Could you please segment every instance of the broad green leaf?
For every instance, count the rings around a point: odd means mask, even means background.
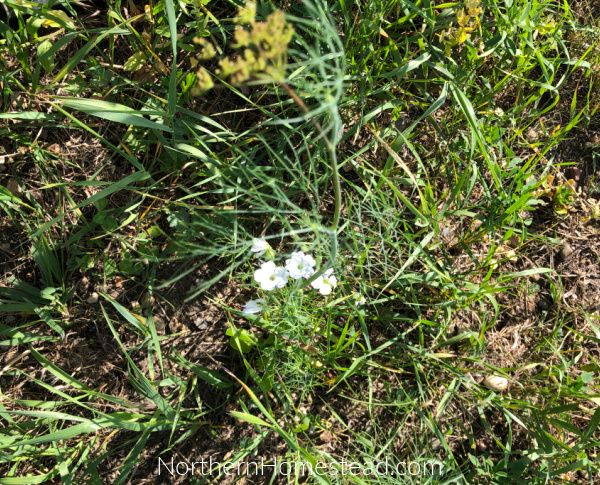
[[[49,18],[44,20],[42,25],[47,27],[60,28],[67,28],[73,30],[76,28],[74,21],[68,16],[65,12],[57,10],[48,10],[45,15]]]
[[[136,71],[145,65],[146,61],[144,54],[141,52],[136,52],[126,61],[123,67],[124,71]]]
[[[54,60],[53,56],[43,56],[48,52],[52,46],[51,40],[47,39],[39,44],[37,50],[37,55],[43,68],[50,73],[54,68]]]

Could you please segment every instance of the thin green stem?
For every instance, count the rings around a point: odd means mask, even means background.
[[[332,180],[334,192],[334,212],[332,226],[332,231],[337,233],[341,209],[341,187],[335,151],[335,148],[325,133],[320,124],[316,119],[312,118],[311,120],[315,128],[324,141],[329,157],[330,165],[333,173]],[[301,99],[287,83],[284,82],[280,83],[287,93],[294,101],[307,115],[310,111]]]

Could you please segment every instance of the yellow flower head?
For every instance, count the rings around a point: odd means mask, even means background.
[[[250,2],[245,6],[239,8],[238,14],[236,18],[234,19],[235,23],[242,24],[248,24],[254,21],[256,14],[256,4]]]
[[[208,60],[212,58],[216,55],[216,50],[211,42],[204,38],[194,37],[193,42],[200,46],[201,50],[198,56],[198,59],[203,60]]]
[[[243,23],[247,26],[238,26],[235,32],[235,48],[245,47],[243,54],[234,61],[228,58],[222,60],[219,75],[223,77],[231,76],[232,84],[240,84],[252,78],[278,82],[282,81],[285,75],[285,68],[287,64],[287,53],[288,45],[294,34],[294,28],[286,22],[284,13],[278,10],[267,16],[264,22],[256,21],[255,16],[256,7],[252,6],[249,12],[241,10],[235,22],[239,24]]]
[[[556,29],[556,22],[552,19],[550,18],[545,20],[545,22],[541,23],[536,26],[539,33],[543,35],[550,34],[554,33]]]
[[[214,85],[213,81],[211,76],[205,68],[201,67],[196,73],[197,81],[198,81],[197,85],[193,87],[192,93],[195,95],[200,95],[211,89]]]
[[[466,7],[468,12],[471,17],[477,17],[481,14],[482,10],[482,8],[480,8],[480,0],[467,0],[466,3]]]
[[[464,9],[459,9],[456,14],[458,23],[460,27],[465,27],[469,24],[470,18],[470,16],[466,14]]]

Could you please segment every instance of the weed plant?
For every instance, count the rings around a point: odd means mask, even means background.
[[[202,1],[108,2],[106,7],[0,0],[8,16],[0,21],[0,243],[0,420],[0,484],[65,483],[142,483],[160,458],[210,448],[234,463],[274,451],[281,460],[316,462],[407,462],[440,464],[442,473],[398,476],[338,474],[308,477],[309,483],[592,483],[598,472],[598,302],[592,299],[600,266],[598,232],[600,213],[598,182],[600,44],[597,3],[551,0],[441,1],[375,0],[236,3]],[[315,260],[311,270],[274,289],[258,270],[267,260],[282,268],[301,251]],[[200,301],[219,315],[209,323],[187,314]],[[188,477],[191,483],[222,483],[229,478],[216,472],[210,477]],[[78,367],[70,361],[79,353],[94,357]],[[270,483],[299,483],[303,478],[279,476]],[[505,386],[483,385],[489,375]],[[580,268],[565,266],[575,256]]]

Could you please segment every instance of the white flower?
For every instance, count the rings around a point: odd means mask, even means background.
[[[271,291],[276,288],[281,288],[287,283],[288,277],[286,269],[283,267],[277,267],[273,261],[269,261],[262,264],[260,268],[255,271],[254,278],[260,284],[262,289],[269,291]]]
[[[355,301],[356,305],[364,305],[366,302],[366,298],[362,295],[359,293],[357,292],[353,294],[353,298]]]
[[[316,263],[312,256],[304,254],[301,250],[300,252],[293,252],[291,258],[286,260],[286,268],[289,274],[289,276],[295,279],[304,278],[309,278],[315,273],[314,267]]]
[[[251,250],[252,252],[256,253],[256,257],[260,257],[264,254],[269,250],[271,249],[271,246],[266,242],[264,238],[260,239],[253,239],[253,244]]]
[[[326,270],[324,274],[317,278],[312,284],[313,288],[318,289],[321,294],[325,295],[329,295],[332,291],[337,285],[337,278],[332,275],[334,269],[330,268],[331,269]]]
[[[265,301],[264,299],[258,299],[254,300],[251,300],[247,302],[244,306],[242,311],[243,315],[248,315],[252,314],[259,313],[261,312]]]

